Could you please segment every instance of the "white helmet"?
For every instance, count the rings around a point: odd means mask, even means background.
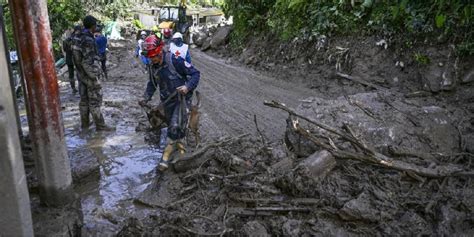
[[[183,37],[181,33],[179,32],[175,33],[172,37],[172,39],[177,39],[178,38],[183,39]]]
[[[139,35],[147,35],[146,31],[141,31],[141,34]]]

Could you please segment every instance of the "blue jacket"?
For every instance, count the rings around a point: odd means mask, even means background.
[[[186,96],[186,98],[191,98],[192,93],[199,83],[200,77],[200,72],[192,66],[194,65],[187,62],[181,57],[176,58],[171,53],[165,53],[165,59],[163,65],[152,65],[153,81],[150,80],[147,85],[146,94],[147,99],[151,99],[151,98],[156,90],[155,84],[159,87],[160,91],[160,99],[163,101],[167,99],[176,89],[176,88],[181,86],[186,85],[190,92]],[[172,66],[168,65],[171,59]]]
[[[97,46],[99,56],[100,55],[104,55],[106,53],[107,43],[107,38],[105,36],[101,34],[100,36],[96,37],[95,38]]]

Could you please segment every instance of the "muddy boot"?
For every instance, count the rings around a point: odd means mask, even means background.
[[[106,125],[102,114],[100,110],[100,108],[94,108],[90,110],[92,111],[91,112],[95,125],[96,123],[96,131],[114,131],[115,129],[115,127],[111,127]]]
[[[89,112],[89,108],[87,107],[80,107],[80,113],[81,125],[81,129],[84,130],[88,129],[90,125]]]
[[[186,151],[184,144],[180,141],[179,142],[178,141],[176,145],[178,152],[179,150],[180,158],[182,158],[183,157]]]
[[[71,80],[70,83],[72,90],[73,94],[75,94],[79,91],[76,89],[75,82],[75,81]]]
[[[161,161],[159,165],[159,170],[162,171],[166,170],[168,167],[168,163],[171,155],[175,149],[175,143],[173,142],[169,142],[167,146],[165,148],[163,152],[162,160]]]

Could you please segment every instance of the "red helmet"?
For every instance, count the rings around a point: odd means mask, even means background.
[[[149,58],[154,57],[162,53],[163,44],[159,38],[155,35],[150,35],[152,36],[148,36],[143,43],[143,49],[147,52],[146,55]]]
[[[163,30],[163,34],[165,38],[170,38],[172,35],[172,30],[168,28],[166,28]]]

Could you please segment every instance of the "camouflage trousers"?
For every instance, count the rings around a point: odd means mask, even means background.
[[[84,77],[82,77],[79,84],[80,100],[79,106],[83,108],[88,108],[92,110],[94,108],[100,108],[103,99],[101,90],[102,88],[100,83],[98,79],[94,78]]]

